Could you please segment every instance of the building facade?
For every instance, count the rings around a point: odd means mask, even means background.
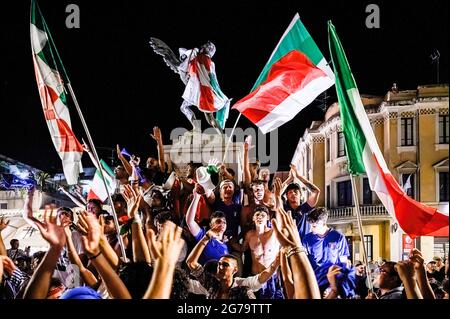
[[[344,137],[342,131],[338,103],[329,107],[322,121],[314,121],[300,139],[293,162],[302,174],[322,189],[319,205],[327,207],[330,211],[329,224],[345,234],[348,241],[353,261],[362,259],[363,241],[370,261],[384,258],[390,260],[400,260],[405,258],[412,247],[416,247],[424,253],[425,260],[429,260],[434,256],[448,257],[448,237],[423,237],[413,240],[404,234],[395,220],[387,212],[375,194],[370,189],[367,176],[362,175],[354,180],[362,218],[364,238],[360,238],[354,207],[355,206],[350,177],[347,171],[347,161]],[[435,207],[448,214],[449,188],[448,154],[449,136],[449,102],[448,85],[428,85],[419,87],[415,90],[389,92],[383,97],[362,95],[362,100],[380,148],[391,172],[410,197],[425,204]]]

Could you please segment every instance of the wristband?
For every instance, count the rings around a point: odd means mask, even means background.
[[[299,253],[304,252],[307,256],[307,251],[305,247],[301,246],[297,246],[289,249],[286,253],[286,257],[288,258],[295,254],[301,254]]]
[[[135,214],[134,219],[133,217],[133,222],[131,223],[141,224],[142,222],[142,220],[139,214]]]
[[[97,255],[88,257],[88,260],[92,260],[98,257],[102,252],[100,250],[99,253]]]

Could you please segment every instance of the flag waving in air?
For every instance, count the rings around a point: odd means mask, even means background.
[[[264,134],[277,128],[289,121],[304,108],[314,101],[317,96],[334,84],[334,75],[316,44],[302,23],[297,13],[276,47],[252,89],[250,94],[238,101],[233,107],[243,114],[252,122],[259,127]]]
[[[77,184],[79,174],[82,170],[81,159],[83,148],[72,131],[69,110],[67,106],[65,90],[61,74],[58,70],[58,65],[55,59],[58,55],[55,48],[45,21],[35,1],[31,1],[31,22],[30,26],[31,44],[35,73],[44,114],[50,133],[53,143],[62,161],[64,174],[69,185]],[[58,64],[62,67],[61,60]]]
[[[328,26],[329,45],[336,78],[336,87],[342,124],[346,145],[349,173],[355,175],[366,173],[369,180],[371,190],[375,192],[391,216],[395,217],[403,231],[413,238],[420,236],[448,236],[449,217],[436,209],[418,202],[407,196],[390,172],[378,145],[375,136],[361,100],[356,84],[342,46],[333,25],[329,21]]]

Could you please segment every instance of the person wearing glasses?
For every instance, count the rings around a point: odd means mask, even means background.
[[[246,295],[249,299],[255,299],[254,293],[262,288],[263,284],[270,279],[279,266],[280,261],[279,257],[267,268],[260,273],[256,275],[244,278],[234,276],[238,271],[238,260],[234,255],[226,254],[221,257],[218,262],[216,272],[212,273],[207,272],[204,268],[198,261],[199,258],[206,246],[214,235],[213,231],[209,230],[197,244],[187,258],[186,263],[191,271],[191,275],[197,279],[195,280],[189,279],[189,289],[191,293],[205,295],[209,299],[232,299],[236,294],[236,290],[243,290]]]

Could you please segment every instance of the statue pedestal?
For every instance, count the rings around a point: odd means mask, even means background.
[[[226,145],[228,141],[228,137],[223,134],[209,134],[198,131],[188,131],[181,134],[171,136],[173,142],[172,145],[165,145],[164,149],[166,161],[171,160],[175,170],[180,176],[185,176],[187,172],[187,166],[190,162],[197,163],[207,166],[209,161],[215,158],[221,163],[224,157]],[[242,181],[243,177],[243,142],[231,142],[228,148],[224,163],[236,173],[235,178],[238,183]]]

